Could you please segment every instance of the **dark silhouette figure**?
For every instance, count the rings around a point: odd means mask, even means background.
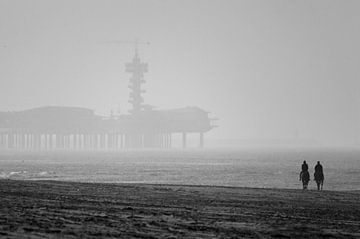
[[[308,186],[310,179],[310,175],[308,171],[301,171],[300,174],[300,182],[301,180],[303,184],[303,188],[304,190],[308,188]]]
[[[318,161],[315,167],[314,180],[315,180],[317,184],[317,188],[318,190],[322,190],[323,188],[324,177],[323,168],[321,164],[320,165],[320,161]]]
[[[310,180],[310,175],[308,171],[308,166],[305,160],[302,165],[302,169],[300,173],[300,182],[301,180],[303,184],[303,188],[304,190],[308,188],[308,184]]]
[[[308,165],[305,160],[304,162],[303,160],[302,169],[301,171],[308,171]]]

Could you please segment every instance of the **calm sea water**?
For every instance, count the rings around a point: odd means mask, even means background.
[[[322,162],[324,168],[325,178],[324,189],[335,190],[360,190],[360,150],[354,150],[264,150],[252,149],[250,150],[195,150],[178,151],[174,150],[164,151],[133,151],[109,152],[0,152],[0,179],[53,180],[65,180],[86,182],[127,183],[147,183],[180,184],[235,186],[267,188],[301,188],[299,177],[302,161],[306,159],[310,168],[310,173],[313,180],[313,168],[318,160]],[[310,188],[316,189],[315,182],[311,180]]]

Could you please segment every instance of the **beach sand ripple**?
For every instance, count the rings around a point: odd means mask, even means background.
[[[0,237],[11,238],[26,237],[33,238],[54,237],[77,238],[109,238],[113,237],[128,238],[360,238],[360,192],[354,191],[345,192],[325,191],[307,191],[287,189],[261,189],[226,187],[127,184],[103,184],[48,181],[32,181],[0,180]]]

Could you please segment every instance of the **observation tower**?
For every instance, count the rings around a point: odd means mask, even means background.
[[[137,50],[136,49],[132,62],[128,63],[125,64],[126,69],[126,73],[127,72],[132,74],[129,81],[129,86],[128,86],[131,90],[130,94],[129,95],[129,103],[132,104],[132,108],[130,111],[131,114],[137,114],[141,111],[142,111],[144,107],[143,102],[144,104],[144,100],[141,94],[145,93],[145,89],[144,91],[141,86],[146,82],[144,79],[144,73],[146,73],[148,69],[148,64],[146,63],[141,62],[141,60],[138,54]]]

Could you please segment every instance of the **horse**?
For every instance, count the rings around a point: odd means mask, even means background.
[[[308,171],[301,171],[300,174],[300,182],[301,180],[303,184],[303,188],[304,190],[307,189],[309,181],[310,181],[310,175]]]
[[[322,172],[321,171],[319,172],[315,172],[314,175],[314,180],[315,180],[317,184],[317,188],[318,190],[322,190],[323,188],[324,176]]]

